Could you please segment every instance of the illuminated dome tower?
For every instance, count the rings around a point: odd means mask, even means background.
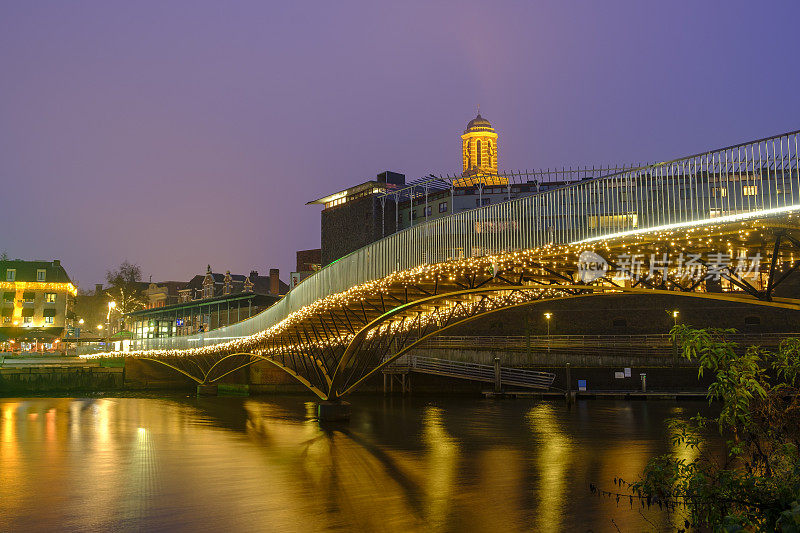
[[[498,149],[497,140],[498,136],[488,120],[484,118],[479,114],[469,122],[466,129],[461,137],[462,141],[463,177],[474,178],[470,180],[460,180],[458,185],[465,186],[481,182],[485,185],[507,185],[507,179],[498,177]]]

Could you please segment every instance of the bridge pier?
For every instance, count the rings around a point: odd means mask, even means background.
[[[384,395],[394,393],[394,386],[396,382],[400,387],[401,395],[411,394],[411,374],[407,367],[398,369],[388,368],[383,371],[383,391]]]
[[[197,386],[197,396],[218,396],[218,386],[215,384],[201,384]]]
[[[349,421],[351,413],[351,407],[350,403],[343,401],[324,401],[317,404],[317,417],[320,422],[340,422]]]

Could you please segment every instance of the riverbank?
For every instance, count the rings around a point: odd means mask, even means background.
[[[0,396],[35,394],[60,391],[165,391],[169,390],[195,392],[197,383],[165,367],[142,361],[108,360],[83,360],[75,358],[47,358],[46,360],[26,359],[6,360],[0,364]],[[696,368],[683,366],[616,368],[579,367],[570,369],[569,387],[566,367],[537,366],[527,368],[554,373],[555,377],[551,391],[523,390],[505,387],[503,393],[519,397],[555,396],[562,397],[568,388],[582,398],[598,398],[602,397],[638,399],[642,392],[642,375],[646,376],[646,398],[654,399],[660,396],[672,399],[685,394],[703,394],[707,390],[709,377],[699,380]],[[222,390],[231,389],[231,394],[258,396],[284,394],[307,394],[307,389],[271,364],[263,369],[256,367],[233,376],[219,384]],[[410,372],[406,377],[406,395],[464,395],[480,397],[485,392],[493,389],[492,384]],[[377,374],[362,385],[358,391],[359,395],[402,394],[399,386],[392,392],[384,388],[383,375]]]
[[[123,389],[125,385],[125,373],[124,364],[121,360],[89,361],[74,357],[52,356],[36,356],[12,357],[4,356],[0,362],[0,395],[7,396],[14,394],[39,393],[62,391],[85,391],[89,390],[116,391]]]

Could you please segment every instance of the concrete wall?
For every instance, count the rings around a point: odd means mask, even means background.
[[[679,310],[678,322],[698,327],[734,328],[744,333],[800,332],[800,311],[741,303],[709,300],[685,296],[625,294],[608,295],[545,301],[527,307],[501,311],[448,330],[444,335],[475,335],[480,336],[503,335],[546,335],[548,331],[544,312],[551,312],[550,333],[554,335],[649,334],[666,334],[674,323],[672,311]],[[760,323],[756,325],[747,325],[746,320],[756,317]]]
[[[42,367],[20,368],[0,368],[0,394],[5,395],[21,393],[57,391],[101,391],[122,389],[124,385],[124,368],[107,368],[99,367]]]
[[[693,366],[685,360],[657,355],[651,356],[627,353],[622,349],[611,349],[606,353],[599,355],[595,353],[584,353],[579,350],[569,351],[564,350],[550,352],[533,350],[529,353],[524,350],[493,349],[435,348],[422,348],[411,350],[410,354],[473,363],[492,365],[495,357],[499,358],[502,366],[520,367],[555,368],[561,368],[568,362],[573,366],[610,368],[638,366]]]
[[[308,389],[286,372],[269,362],[264,361],[252,364],[249,368],[249,388],[251,393],[265,393],[296,392],[309,393]]]
[[[196,387],[196,383],[189,378],[170,368],[155,362],[129,357],[125,357],[125,387],[133,389],[192,389]]]

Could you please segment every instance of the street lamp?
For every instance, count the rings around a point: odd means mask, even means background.
[[[110,323],[110,316],[111,312],[116,306],[116,301],[108,301],[108,309],[106,325],[107,346],[110,342],[110,338],[112,330]]]
[[[547,347],[547,351],[549,354],[550,350],[550,328],[551,320],[552,316],[553,316],[551,312],[545,312],[544,315],[547,325],[547,341],[548,339]]]
[[[678,350],[678,342],[676,337],[673,337],[673,365],[677,364]],[[673,319],[674,323],[674,327],[676,327],[679,313],[678,309],[671,312]]]
[[[76,344],[76,356],[79,355],[79,350],[80,336],[82,327],[78,327],[77,329]],[[85,321],[81,317],[78,321],[79,326],[83,326],[83,325]]]

